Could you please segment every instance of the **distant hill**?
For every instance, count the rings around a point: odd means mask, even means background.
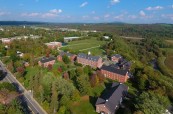
[[[21,21],[0,21],[0,25],[12,25],[16,26],[25,25],[37,25],[48,24],[45,22],[35,22]]]

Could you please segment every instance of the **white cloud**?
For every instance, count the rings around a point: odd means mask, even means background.
[[[93,11],[92,10],[91,14],[95,14],[97,12]]]
[[[20,15],[27,17],[25,16],[30,17],[35,17],[41,15],[38,13],[23,13]]]
[[[120,0],[111,0],[111,5],[112,5],[116,4],[120,2]]]
[[[0,16],[9,15],[10,13],[11,12],[6,12],[0,11]]]
[[[59,16],[57,14],[51,13],[45,13],[40,16],[43,18],[53,18]]]
[[[6,15],[5,14],[5,12],[0,12],[0,16]]]
[[[132,19],[136,19],[138,17],[135,15],[129,15],[128,18]]]
[[[96,16],[92,18],[95,20],[100,20],[100,17]]]
[[[173,5],[170,7],[173,8]]]
[[[161,17],[166,18],[173,20],[173,14],[162,14]]]
[[[85,2],[81,4],[80,7],[85,7],[87,4],[88,6],[88,2]]]
[[[90,17],[87,15],[81,17],[84,19],[88,19]]]
[[[104,17],[105,18],[109,18],[111,16],[109,14],[105,14]]]
[[[33,17],[46,18],[53,18],[58,16],[58,14],[62,13],[62,10],[60,9],[53,9],[49,11],[44,13],[32,12],[34,13],[22,13],[21,16],[26,17]]]
[[[145,9],[149,11],[154,10],[162,10],[164,8],[161,6],[157,6],[153,7],[148,7]]]
[[[139,13],[140,16],[145,17],[146,15],[144,11],[142,9]]]
[[[124,16],[123,14],[119,15],[118,15],[113,18],[120,20],[121,20],[125,17]]]
[[[56,14],[62,13],[62,10],[60,9],[53,9],[48,12]]]

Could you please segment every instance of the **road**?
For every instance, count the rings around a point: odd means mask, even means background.
[[[0,60],[0,67],[3,71],[4,73],[5,71],[6,75],[4,79],[5,80],[9,82],[10,83],[14,84],[16,88],[20,94],[23,94],[23,100],[25,100],[25,101],[30,109],[31,109],[34,114],[47,114],[47,113],[38,103],[31,95],[24,87],[13,75],[8,69],[7,70],[5,66]]]

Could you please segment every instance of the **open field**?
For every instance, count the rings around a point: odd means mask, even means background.
[[[72,114],[97,114],[95,111],[95,109],[92,105],[89,100],[89,96],[85,96],[83,97],[82,97],[80,102],[77,102],[73,104],[71,108]]]
[[[173,44],[173,40],[167,40],[165,41],[171,44]]]
[[[81,52],[88,53],[86,52],[90,51],[92,55],[100,55],[104,52],[100,47],[106,43],[106,41],[99,41],[95,38],[90,38],[92,39],[87,39],[83,40],[73,41],[69,42],[67,46],[62,47],[61,50],[68,50],[74,52]]]
[[[163,50],[167,52],[167,56],[164,62],[167,67],[173,72],[173,49],[169,48],[164,48]]]
[[[171,57],[171,55],[167,57],[165,61],[165,65],[170,69],[173,71],[173,54]]]
[[[167,57],[165,61],[165,65],[171,70],[173,71],[173,49],[169,48],[167,49],[165,49],[168,54],[167,53]],[[173,43],[173,42],[172,41],[172,43]]]

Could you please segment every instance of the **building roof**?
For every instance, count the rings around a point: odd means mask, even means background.
[[[118,54],[115,54],[110,57],[122,58],[122,56]]]
[[[89,55],[83,53],[79,53],[77,57],[87,59],[93,61],[97,61],[101,58],[99,56],[95,56]]]
[[[81,38],[79,37],[64,37],[64,40],[75,39]]]
[[[45,63],[56,59],[53,57],[44,57],[42,58],[41,58],[40,62],[43,63]]]
[[[104,70],[118,74],[125,76],[128,71],[127,70],[119,69],[115,68],[111,66],[106,66],[104,65],[100,68],[103,70]]]
[[[69,57],[76,55],[74,54],[73,54],[66,52],[62,52],[64,51],[60,52],[60,55],[63,56],[65,55]]]
[[[108,108],[111,113],[115,113],[116,107],[119,106],[122,96],[126,95],[125,94],[126,91],[127,93],[128,87],[126,85],[118,83],[113,83],[111,89],[110,89],[106,91],[97,99],[96,104],[96,105],[103,104]]]

